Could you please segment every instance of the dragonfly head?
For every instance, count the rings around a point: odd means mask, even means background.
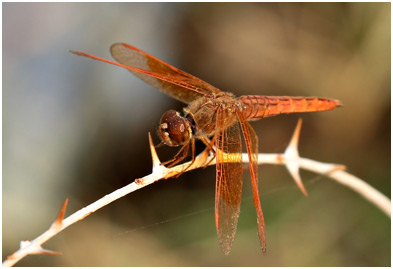
[[[183,145],[189,143],[192,136],[191,124],[190,124],[189,120],[181,116],[177,111],[173,110],[169,110],[161,116],[160,125],[158,130],[158,134],[163,143],[169,146],[174,146],[172,147]]]

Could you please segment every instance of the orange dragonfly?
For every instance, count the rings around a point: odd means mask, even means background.
[[[241,131],[244,138],[250,164],[250,170],[254,202],[256,208],[259,239],[263,252],[266,252],[265,225],[262,209],[258,192],[258,169],[257,165],[258,149],[258,137],[248,122],[283,113],[310,112],[331,110],[342,105],[339,100],[313,97],[265,96],[247,95],[236,98],[233,94],[222,91],[202,80],[172,66],[145,52],[125,43],[116,43],[111,46],[111,53],[118,63],[82,52],[72,51],[72,53],[122,67],[130,71],[142,80],[166,94],[188,105],[184,110],[184,117],[174,110],[167,111],[161,118],[158,132],[161,142],[169,146],[183,146],[172,161],[172,165],[186,158],[191,145],[193,160],[195,155],[195,139],[200,139],[215,153],[216,162],[215,218],[219,244],[224,254],[229,254],[235,237],[240,208],[243,178],[242,173],[242,162]]]

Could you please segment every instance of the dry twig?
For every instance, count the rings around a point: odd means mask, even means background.
[[[47,231],[32,241],[22,241],[20,245],[20,249],[8,256],[6,260],[3,262],[3,266],[12,266],[27,255],[41,254],[52,255],[61,254],[58,252],[42,249],[41,245],[60,232],[69,226],[83,219],[92,213],[112,202],[128,194],[153,183],[161,179],[172,177],[184,172],[182,171],[188,167],[187,171],[203,167],[208,161],[210,166],[216,163],[213,155],[209,155],[208,149],[204,151],[196,157],[195,161],[189,168],[190,162],[184,163],[171,168],[167,168],[161,164],[149,133],[149,140],[153,163],[153,170],[151,174],[136,180],[128,185],[105,196],[93,203],[81,209],[65,219],[63,219],[68,200],[65,201],[59,215]],[[301,125],[301,120],[299,120],[293,136],[287,148],[283,154],[258,154],[258,164],[281,164],[286,166],[301,191],[307,196],[307,193],[301,180],[299,173],[299,168],[325,175],[350,188],[361,195],[379,208],[387,215],[391,218],[391,200],[384,195],[362,180],[344,171],[345,166],[335,164],[323,163],[308,159],[299,157],[297,146],[298,142]],[[243,153],[243,162],[248,163],[248,155]]]

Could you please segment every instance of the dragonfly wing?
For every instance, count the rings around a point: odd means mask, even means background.
[[[266,252],[265,224],[261,205],[259,196],[258,187],[258,138],[255,132],[249,123],[244,118],[243,119],[239,111],[238,117],[244,137],[249,159],[251,179],[253,192],[254,204],[256,208],[258,228],[258,233],[260,244],[264,253]]]
[[[207,94],[220,92],[221,91],[204,81],[181,70],[174,67],[151,55],[130,45],[123,43],[116,43],[112,45],[110,50],[113,57],[120,63],[133,69],[128,68],[132,73],[150,85],[158,89],[162,92],[178,100],[188,104],[202,96]],[[148,72],[140,72],[144,70]]]
[[[217,128],[221,131],[216,134],[216,184],[215,207],[216,227],[220,246],[224,254],[229,254],[232,247],[233,241],[235,236],[240,209],[242,186],[243,181],[242,170],[241,140],[240,133],[238,122],[228,128],[224,129],[224,113],[218,109],[216,116]]]

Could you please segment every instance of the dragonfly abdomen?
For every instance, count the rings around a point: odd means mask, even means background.
[[[238,98],[239,103],[242,105],[243,109],[242,113],[247,120],[256,120],[265,117],[273,116],[284,113],[291,113],[310,112],[331,110],[342,105],[340,101],[332,99],[313,97],[301,97],[279,96],[269,96],[247,95]]]

